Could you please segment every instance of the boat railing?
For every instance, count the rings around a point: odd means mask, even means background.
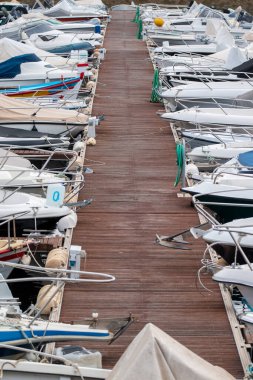
[[[219,78],[219,81],[235,80],[238,81],[249,81],[249,84],[253,86],[253,76],[251,72],[244,72],[229,70],[224,67],[224,61],[210,58],[201,57],[203,60],[203,64],[199,65],[194,64],[192,65],[186,62],[175,62],[170,66],[165,66],[166,72],[160,74],[166,75],[170,75],[174,77],[190,76],[192,74],[189,72],[193,71],[198,78],[199,81],[201,77],[207,80],[212,81]],[[184,72],[181,68],[179,74],[169,72],[171,66],[175,72],[177,66],[185,66],[189,71]],[[221,66],[217,66],[211,67],[210,63],[218,64],[220,62]],[[205,67],[205,58],[209,63]],[[218,77],[223,75],[227,75],[223,79]],[[203,71],[210,73],[209,77],[205,72],[203,75]]]
[[[78,91],[69,90],[72,92],[69,94],[64,95],[64,99],[61,99],[56,93],[56,97],[54,96],[51,100],[51,97],[48,98],[44,97],[36,97],[36,93],[35,93],[30,97],[25,100],[37,106],[43,107],[47,108],[53,105],[53,108],[60,109],[66,109],[64,108],[69,102],[73,103],[73,107],[76,103],[76,105],[73,109],[78,109],[80,110],[87,107],[86,100],[85,98],[80,100],[81,99],[73,99],[73,95],[79,94],[78,93]],[[79,104],[80,102],[80,106],[76,106]]]
[[[47,170],[47,169],[53,160],[60,156],[67,161],[66,165],[60,169],[61,174],[68,173],[72,173],[71,167],[77,162],[79,156],[77,152],[73,150],[69,150],[64,148],[57,148],[52,151],[49,151],[42,148],[34,147],[25,147],[11,146],[10,149],[19,151],[21,150],[23,157],[28,159],[28,160],[32,159],[36,159],[44,162],[39,170],[36,166],[32,166],[40,171]],[[54,169],[49,169],[52,171]]]
[[[253,138],[253,135],[250,128],[246,128],[242,126],[232,126],[232,125],[228,127],[218,123],[211,126],[204,125],[202,124],[197,123],[191,128],[187,128],[189,127],[183,128],[181,125],[180,129],[182,130],[189,131],[197,131],[201,133],[205,134],[208,132],[212,134],[217,133],[223,133],[227,135],[231,135],[231,137],[234,137],[235,135],[242,136],[245,134]]]
[[[3,226],[7,224],[7,232],[8,248],[12,247],[11,246],[11,242],[12,238],[16,239],[16,227],[15,223],[16,219],[20,218],[28,214],[29,212],[27,209],[26,211],[12,212],[7,214],[3,216],[4,219],[1,223],[0,221],[0,226]],[[13,226],[13,228],[12,237],[11,235],[11,222]]]
[[[38,107],[33,106],[35,105],[29,105],[29,103],[27,103],[27,106],[17,107],[1,107],[1,109],[4,113],[5,110],[23,110],[30,110],[34,112],[30,115],[26,115],[31,117],[36,116],[38,112],[44,108],[47,108],[40,105],[38,105]],[[78,113],[83,113],[79,110],[75,112],[77,112]],[[67,125],[67,122],[66,123]]]
[[[194,72],[195,76],[198,77],[198,80],[203,83],[204,83],[207,88],[211,89],[211,88],[205,80],[204,82],[204,79],[200,77],[199,76],[200,73],[199,68],[196,67],[196,68],[186,63],[180,63],[174,62],[172,66],[173,67],[173,71],[176,67],[177,66],[184,66],[191,71]],[[162,82],[164,82],[167,86],[167,87],[171,88],[172,86],[168,81],[166,78],[166,74],[165,77],[160,71],[159,76]],[[180,77],[180,73],[178,76]]]
[[[212,87],[208,86],[208,81],[212,81],[207,78],[207,82],[203,80],[205,79],[200,76],[201,75],[202,75],[201,69],[205,69],[209,72],[212,73],[212,69],[210,67],[204,68],[197,66],[192,66],[184,62],[185,63],[179,63],[175,62],[174,64],[173,62],[173,71],[176,67],[177,66],[185,66],[188,70],[193,72],[200,82],[204,83],[210,90],[211,88]],[[184,71],[183,74],[184,76]],[[182,76],[182,73],[181,74]]]
[[[253,271],[253,263],[250,262],[242,246],[240,241],[243,236],[247,235],[252,236],[253,234],[247,231],[247,233],[241,231],[239,227],[224,225],[220,224],[222,225],[217,225],[212,227],[214,231],[224,232],[228,234],[231,238],[236,248],[235,250],[233,266],[236,267],[237,265],[237,258],[238,252],[240,252],[245,262],[248,266],[251,271]],[[211,257],[212,257],[210,250],[213,249],[215,250],[215,246],[221,243],[218,240],[217,242],[213,242],[210,244],[208,244],[206,250],[204,251],[203,258],[201,261],[202,263],[202,260],[206,261],[206,254],[208,251]],[[253,226],[247,225],[243,225],[245,226],[241,226],[241,228],[252,228]],[[213,265],[217,268],[217,265],[219,268],[219,264],[218,264],[213,261],[212,260]]]
[[[109,283],[115,281],[115,276],[105,273],[97,272],[85,271],[70,269],[47,268],[45,267],[31,265],[27,265],[18,263],[13,263],[9,261],[0,261],[1,265],[22,270],[29,271],[37,275],[31,277],[27,277],[2,279],[0,277],[0,283],[16,283],[40,281],[45,282],[54,281],[59,282],[57,281],[72,283],[78,282],[95,283]],[[85,277],[87,278],[82,278],[82,276]],[[57,292],[60,290],[58,288]]]
[[[1,161],[0,162],[0,171],[5,164],[6,164],[9,159],[10,158],[15,157],[17,156],[13,154],[12,156],[10,148],[6,148],[8,149],[5,149],[5,152],[3,156],[0,156]]]
[[[227,191],[220,191],[212,192],[204,194],[198,194],[193,196],[192,199],[195,208],[196,208],[197,212],[201,214],[208,222],[212,224],[214,230],[218,230],[220,231],[225,230],[230,236],[239,252],[240,252],[246,263],[251,271],[253,271],[253,264],[250,262],[241,245],[239,239],[242,235],[242,231],[236,226],[223,225],[218,222],[207,210],[203,208],[203,206],[214,205],[228,206],[247,207],[253,207],[253,204],[237,204],[226,202],[228,203],[208,202],[202,201],[197,198],[200,196],[212,194],[216,195],[220,193],[228,192]],[[218,242],[215,242],[207,247],[207,250],[214,246]],[[241,228],[245,227],[249,227],[249,225],[242,225]],[[236,190],[229,190],[232,191],[239,191],[238,189]],[[237,233],[238,237],[234,234]],[[253,235],[251,232],[250,235]],[[205,252],[204,255],[205,257]]]
[[[230,114],[224,108],[228,109],[232,108],[233,109],[252,109],[253,107],[253,100],[243,99],[238,99],[224,98],[226,97],[220,98],[214,98],[210,96],[208,99],[201,99],[201,104],[205,105],[206,108],[214,108],[214,104],[216,109],[217,108],[221,109],[224,114],[226,115]],[[185,98],[181,99],[180,97],[175,97],[175,102],[179,104],[182,108],[187,109],[194,107],[201,108],[199,105],[200,100],[201,96],[198,99],[194,98]],[[186,102],[188,103],[192,103],[190,107],[185,104]],[[236,102],[240,102],[245,104],[236,104]]]
[[[64,101],[71,100],[72,97],[78,95],[80,91],[68,88],[68,83],[67,83],[63,81],[62,84],[65,88],[61,89],[59,93],[55,93],[52,98],[51,96],[47,98],[44,98],[44,100],[47,100],[49,104],[51,102],[49,101],[56,103],[54,108],[62,108],[61,106],[59,107],[57,105],[57,101],[59,104],[59,99],[63,99],[60,97],[64,96]],[[29,90],[29,92],[33,94],[32,95],[31,97],[25,99],[25,100],[29,105],[29,102],[36,101],[39,103],[39,101],[41,101],[40,91],[42,90],[38,89],[36,90]],[[76,99],[72,99],[76,101],[78,100]],[[46,104],[44,107],[47,108]],[[64,90],[64,95],[62,93]]]
[[[17,158],[17,155],[13,153],[13,155],[11,154],[13,150],[20,151],[22,152],[22,157],[28,159],[37,159],[44,162],[41,168],[37,168],[37,167],[31,164],[31,169],[37,169],[39,174],[43,171],[47,170],[52,173],[59,174],[63,174],[67,173],[70,175],[75,173],[71,168],[78,158],[78,154],[76,151],[64,149],[56,147],[53,151],[49,151],[38,147],[34,147],[30,146],[26,147],[22,146],[13,145],[6,148],[6,154],[0,157],[0,170],[5,166],[3,165],[8,164],[8,160],[12,158]],[[61,155],[68,163],[65,167],[60,170],[49,169],[49,165],[52,161],[57,155]],[[28,168],[24,168],[24,170],[28,170]]]
[[[8,189],[9,191],[10,186],[12,189],[17,187],[21,192],[27,189],[35,188],[42,188],[46,189],[50,185],[53,183],[60,183],[64,185],[68,190],[65,196],[65,202],[70,201],[84,186],[84,177],[82,173],[79,173],[80,179],[71,179],[60,177],[58,182],[50,182],[50,180],[41,182],[39,182],[42,173],[38,171],[38,176],[34,177],[34,179],[38,180],[38,183],[31,183],[27,184],[19,183],[14,182],[19,179],[22,175],[30,172],[35,172],[31,169],[21,170],[12,178],[3,185],[0,185],[0,190]],[[2,169],[1,168],[0,173],[7,172],[17,172],[17,169],[10,169],[6,170]],[[46,173],[54,174],[56,175],[62,172],[48,171]],[[73,175],[77,175],[74,172]]]
[[[105,273],[85,271],[69,269],[46,268],[44,267],[29,265],[14,263],[7,261],[0,261],[0,265],[32,272],[33,276],[9,279],[0,278],[0,284],[31,282],[37,281],[44,282],[51,282],[47,291],[40,299],[40,308],[38,308],[37,304],[31,306],[25,314],[28,316],[32,316],[32,319],[28,320],[28,327],[31,327],[34,322],[42,315],[44,310],[50,303],[55,296],[59,293],[66,283],[109,283],[115,281],[115,276]]]
[[[224,114],[227,115],[229,114],[224,110],[225,109],[221,106],[223,105],[214,98],[212,98],[213,102],[214,103],[207,102],[209,101],[201,100],[201,102],[209,104],[209,105],[215,103],[217,107],[217,108],[221,109]],[[182,108],[186,109],[190,109],[182,102],[184,101],[178,98],[175,98],[175,101],[179,104],[180,104]],[[194,108],[194,103],[196,108],[202,108],[198,106],[199,102],[200,101],[196,101],[196,99],[193,99],[187,98],[187,101],[192,102]]]
[[[173,9],[181,10],[189,7],[187,5],[173,4],[164,4],[154,3],[150,2],[152,3],[146,3],[140,4],[140,7],[143,8],[143,11],[146,11],[145,7],[152,7],[152,9],[156,10]]]
[[[220,132],[212,131],[207,131],[209,130],[205,131],[207,132],[201,131],[198,132],[200,136],[202,133],[203,137],[206,133],[212,134],[213,136],[214,137],[221,143],[225,145],[227,143],[221,138],[223,137],[218,134]],[[187,141],[189,144],[192,141],[196,140],[196,137],[195,136],[191,136],[193,137],[189,139],[188,135],[187,137],[186,135]],[[230,134],[233,136],[233,140],[235,138],[233,134]],[[253,137],[252,135],[252,139],[253,141]]]
[[[235,166],[231,166],[233,165],[229,166],[223,167],[225,168],[221,170],[219,167],[214,170],[211,175],[211,179],[212,179],[214,184],[217,184],[218,179],[225,174],[226,174],[238,177],[253,179],[253,168],[244,166],[243,169],[250,169],[251,171],[251,173],[244,172],[242,173],[240,172],[232,173],[228,171],[226,171],[230,168],[235,168]],[[218,174],[217,171],[217,170],[219,170]],[[240,169],[241,171],[241,168]]]

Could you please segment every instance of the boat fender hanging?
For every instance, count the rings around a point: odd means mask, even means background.
[[[199,175],[199,170],[197,166],[193,163],[188,163],[185,168],[185,173],[187,177],[191,178],[195,175]]]
[[[95,84],[94,82],[90,81],[88,81],[86,85],[86,89],[91,90],[94,88]]]
[[[79,152],[83,150],[85,147],[85,143],[82,141],[78,141],[74,144],[73,149],[75,152]]]
[[[68,260],[68,252],[66,248],[61,247],[59,248],[58,248],[51,250],[48,254],[45,265],[46,268],[55,268],[59,269],[66,268]]]
[[[24,265],[30,265],[31,261],[31,259],[30,255],[26,254],[24,255],[23,255],[21,259],[21,263]]]
[[[92,108],[91,107],[87,107],[84,112],[86,115],[91,115],[92,111]]]
[[[57,286],[45,285],[40,290],[37,297],[36,308],[42,310],[44,306],[49,300],[55,292],[57,288]],[[60,293],[58,292],[50,301],[43,311],[42,312],[43,315],[49,315],[52,309],[55,309],[59,307],[60,301]]]
[[[94,51],[93,56],[94,58],[98,58],[100,55],[99,51]]]
[[[63,217],[58,221],[57,226],[57,227],[60,232],[64,232],[66,229],[75,228],[77,223],[77,217],[76,213],[72,210],[69,214]]]
[[[88,139],[86,143],[88,146],[95,146],[96,144],[96,139],[92,137],[88,138]]]
[[[85,105],[88,106],[92,99],[91,97],[86,97],[85,100]],[[93,82],[92,82],[93,84],[95,83]]]

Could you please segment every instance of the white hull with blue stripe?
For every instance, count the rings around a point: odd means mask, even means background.
[[[88,325],[75,325],[55,322],[51,322],[44,320],[36,320],[29,328],[29,324],[33,318],[22,316],[16,318],[0,317],[0,343],[18,346],[26,345],[30,343],[43,343],[65,341],[97,340],[111,340],[113,336],[107,329],[97,329],[93,328]]]

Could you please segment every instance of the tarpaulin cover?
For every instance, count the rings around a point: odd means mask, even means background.
[[[5,38],[0,39],[0,62],[3,62],[9,59],[14,57],[23,56],[31,54],[35,54],[33,49],[29,46],[5,37]]]
[[[5,62],[9,59],[13,59],[19,56],[32,55],[37,56],[37,61],[42,60],[48,62],[48,63],[58,67],[71,65],[74,66],[79,61],[77,60],[64,58],[37,48],[33,45],[29,45],[30,42],[28,38],[25,44],[5,37],[5,38],[0,39],[0,63]]]
[[[237,47],[231,47],[229,48],[214,54],[210,55],[209,58],[214,59],[220,60],[224,62],[224,67],[228,69],[232,69],[241,64],[247,61],[247,57],[244,51],[241,49]]]
[[[37,62],[42,60],[39,58],[34,54],[25,54],[19,56],[13,57],[5,61],[0,63],[0,77],[1,79],[6,78],[13,78],[17,75],[21,73],[21,65],[22,63],[31,62]]]
[[[136,337],[119,360],[106,380],[195,380],[236,380],[228,372],[219,367],[214,366],[197,355],[178,342],[161,330],[152,324],[147,324],[143,329]]]
[[[12,98],[2,95],[0,95],[0,123],[6,121],[38,121],[67,122],[65,123],[72,122],[87,123],[89,117],[82,113],[72,110],[58,109],[42,107],[35,106],[25,101]]]
[[[249,152],[242,153],[238,155],[238,160],[239,162],[242,166],[253,167],[253,151],[247,151]]]

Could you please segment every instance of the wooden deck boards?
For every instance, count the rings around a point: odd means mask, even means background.
[[[112,345],[108,346],[104,343],[82,343],[87,347],[96,348],[102,352],[104,367],[112,367],[133,338],[147,322],[152,322],[210,362],[223,367],[237,377],[242,377],[243,373],[218,287],[206,275],[203,280],[214,293],[208,293],[201,289],[197,282],[197,273],[205,245],[195,240],[191,251],[183,251],[169,250],[154,244],[155,234],[171,234],[198,223],[198,218],[188,199],[177,197],[177,190],[172,187],[176,173],[175,143],[167,124],[157,116],[156,112],[162,106],[149,103],[153,72],[153,68],[148,59],[148,53],[144,42],[135,40],[136,25],[130,22],[134,14],[115,11],[107,32],[105,44],[107,54],[99,73],[99,79],[94,106],[94,114],[98,115],[105,114],[105,119],[98,128],[97,145],[87,149],[87,166],[94,168],[94,174],[86,176],[86,185],[79,199],[92,196],[95,200],[91,206],[79,212],[79,221],[74,233],[73,243],[80,245],[87,250],[88,257],[85,269],[110,273],[116,276],[116,282],[109,284],[95,284],[66,286],[64,295],[61,319],[65,321],[89,316],[93,310],[97,310],[101,316],[122,316],[131,311],[139,320]]]

